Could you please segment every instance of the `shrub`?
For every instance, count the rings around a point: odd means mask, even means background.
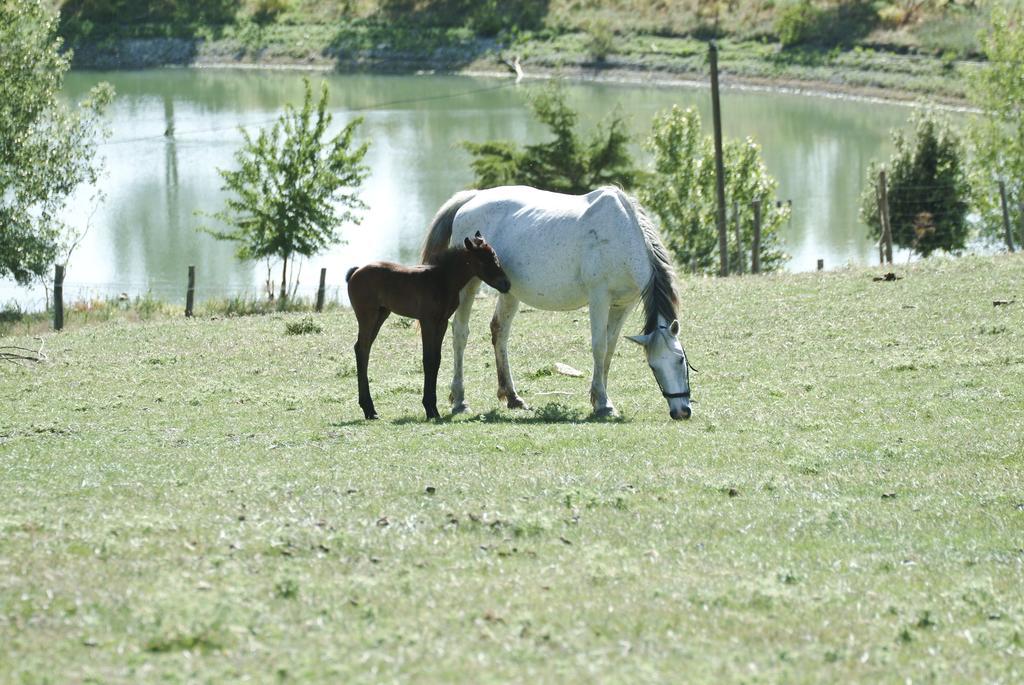
[[[712,139],[702,135],[700,117],[696,110],[675,108],[655,117],[651,136],[645,145],[654,155],[654,168],[640,188],[639,198],[660,220],[663,235],[669,248],[683,267],[709,273],[718,271],[719,260],[717,228],[714,149]],[[749,263],[747,251],[752,244],[752,201],[762,199],[761,267],[763,271],[777,270],[786,260],[778,234],[789,213],[789,209],[772,203],[778,183],[768,174],[760,155],[760,149],[751,139],[726,141],[723,149],[726,174],[726,197],[730,205],[735,202],[740,211],[741,245],[735,243],[733,226],[729,231],[729,265]]]
[[[892,132],[895,152],[888,164],[887,186],[891,230],[894,243],[924,256],[940,249],[950,251],[964,249],[969,227],[967,222],[969,187],[964,167],[964,148],[960,138],[947,124],[930,113],[913,117],[914,131],[911,138],[899,130]],[[880,166],[873,162],[869,167],[861,202],[861,215],[874,239],[879,239],[882,231],[876,188]]]
[[[252,19],[256,24],[263,25],[267,25],[277,21],[280,15],[289,10],[289,0],[253,0],[250,4],[250,8],[249,12]]]
[[[631,188],[637,177],[637,171],[628,148],[629,140],[624,121],[616,115],[586,138],[577,130],[578,114],[567,104],[561,87],[554,83],[532,99],[531,106],[537,119],[548,126],[554,136],[553,140],[521,147],[507,141],[490,141],[483,143],[464,142],[463,146],[473,155],[472,167],[476,175],[475,187],[486,188],[502,185],[521,184],[564,193],[584,193],[603,185],[614,184]]]
[[[480,35],[495,35],[503,31],[515,29],[534,29],[540,27],[547,12],[547,1],[541,0],[380,0],[379,5],[381,14],[392,19],[406,20],[429,25],[451,27],[467,26]]]
[[[306,316],[299,320],[286,323],[285,332],[288,335],[293,335],[316,334],[322,333],[323,330],[321,326],[315,322],[312,316]]]
[[[783,47],[789,47],[810,42],[816,37],[822,17],[822,12],[812,4],[811,0],[798,0],[785,6],[777,16],[775,24],[775,31]]]
[[[1024,6],[1012,8],[999,8],[993,13],[990,31],[982,38],[983,48],[988,61],[972,84],[971,96],[974,103],[981,111],[981,115],[971,120],[970,133],[973,154],[974,202],[980,216],[982,234],[994,241],[1002,241],[1004,237],[1001,206],[997,185],[999,178],[1005,181],[1012,229],[1024,240],[1024,118],[1020,115],[1024,107],[1024,82],[1021,78],[1021,68],[1024,63]]]
[[[851,44],[858,38],[869,33],[880,19],[871,0],[838,0],[825,6],[816,3],[811,0],[797,0],[782,8],[777,16],[774,28],[783,48],[799,45],[810,44],[828,47]]]
[[[614,35],[610,25],[607,21],[599,20],[591,23],[588,28],[586,44],[588,53],[591,59],[596,62],[603,63],[614,50]]]

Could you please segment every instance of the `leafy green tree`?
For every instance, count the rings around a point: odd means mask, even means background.
[[[719,256],[716,217],[715,163],[713,138],[702,134],[700,117],[696,110],[673,108],[656,116],[646,146],[653,154],[653,169],[639,189],[639,196],[644,205],[657,215],[668,246],[682,266],[707,273],[717,273]],[[729,265],[750,264],[749,250],[753,241],[753,200],[762,199],[761,268],[765,271],[776,270],[783,265],[787,257],[781,248],[780,229],[789,216],[789,208],[773,203],[778,183],[769,174],[761,158],[759,146],[749,138],[744,140],[726,140],[723,146],[726,196],[730,211],[734,202],[739,211],[740,245],[736,245],[734,217],[729,220]]]
[[[553,140],[521,147],[507,141],[491,141],[483,143],[464,142],[463,146],[473,155],[472,167],[476,175],[475,187],[482,188],[513,184],[522,184],[559,192],[580,194],[601,186],[615,184],[630,188],[635,184],[638,173],[628,147],[629,139],[624,120],[615,114],[587,138],[578,129],[578,114],[566,103],[563,90],[554,84],[531,99],[531,106],[535,116],[551,130]]]
[[[369,172],[363,162],[369,143],[354,147],[354,132],[363,119],[355,119],[328,141],[323,141],[333,117],[327,112],[328,92],[326,84],[322,85],[321,97],[314,108],[311,84],[306,79],[304,106],[297,112],[290,104],[270,130],[261,129],[255,139],[243,129],[244,145],[235,153],[238,169],[218,170],[224,181],[222,189],[229,193],[225,208],[213,216],[231,227],[225,231],[203,229],[217,238],[238,242],[237,256],[241,259],[280,259],[282,264],[280,298],[286,300],[289,262],[296,255],[308,257],[342,241],[338,231],[345,222],[359,224],[361,219],[356,212],[367,207],[358,196],[358,188]]]
[[[895,152],[888,164],[887,189],[891,230],[894,243],[926,257],[936,250],[952,251],[964,248],[969,231],[967,219],[970,189],[964,164],[964,149],[960,138],[947,124],[930,113],[913,117],[914,131],[911,137],[899,129],[892,132]],[[861,203],[861,215],[873,238],[878,239],[882,232],[877,193],[877,183],[880,167],[874,162],[869,165]]]
[[[0,0],[0,277],[10,277],[23,284],[47,272],[73,230],[59,218],[69,196],[83,184],[93,184],[102,168],[95,155],[98,139],[105,131],[99,116],[114,94],[106,83],[94,88],[89,98],[76,108],[69,108],[59,99],[63,78],[69,66],[70,54],[61,54],[61,41],[55,35],[56,18],[40,0]]]
[[[973,81],[971,98],[983,114],[971,121],[969,132],[974,161],[972,171],[973,205],[981,217],[981,234],[992,240],[1003,241],[1004,231],[997,182],[1005,180],[1012,227],[1022,232],[1024,224],[1024,77],[1024,7],[1018,5],[1014,7],[998,7],[993,11],[990,30],[982,39],[983,49],[989,61]],[[1018,232],[1020,240],[1024,241],[1024,234]]]

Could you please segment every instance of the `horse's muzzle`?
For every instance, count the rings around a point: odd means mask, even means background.
[[[503,279],[497,283],[494,287],[501,293],[508,293],[511,287],[511,282],[507,279]]]
[[[683,407],[677,410],[670,410],[670,415],[672,419],[676,420],[685,419],[689,419],[691,416],[691,409],[687,406],[688,407]]]

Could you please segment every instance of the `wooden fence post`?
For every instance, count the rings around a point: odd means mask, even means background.
[[[1020,237],[1021,245],[1024,246],[1024,200],[1023,198],[1019,205],[1019,217],[1020,229]]]
[[[195,266],[191,265],[188,268],[188,281],[186,297],[186,301],[185,316],[190,319],[193,315],[195,280]]]
[[[1005,241],[1009,252],[1012,253],[1015,251],[1012,237],[1006,191],[1006,185],[1004,180],[999,180],[999,186],[1003,223],[1004,227]]]
[[[322,312],[324,304],[325,297],[326,267],[321,268],[320,275],[319,285],[317,293],[316,304],[315,309],[317,313]]]
[[[760,271],[760,253],[761,231],[761,212],[762,202],[759,198],[752,202],[753,212],[753,242],[751,252],[752,259],[751,264],[752,273],[757,275]]]
[[[64,322],[63,285],[65,273],[65,266],[57,264],[55,268],[53,293],[54,299],[54,330],[59,331],[63,330]]]
[[[737,257],[736,272],[742,274],[745,270],[745,261],[742,243],[739,206],[738,202],[734,200],[733,205],[733,217],[735,238],[737,246]]]
[[[882,240],[885,250],[885,261],[890,264],[893,264],[892,243],[892,236],[887,189],[886,173],[884,169],[879,172],[879,182],[878,191],[880,215],[882,224]]]
[[[718,78],[718,49],[715,41],[710,41],[709,46],[709,53],[713,118],[715,163],[716,167],[716,221],[719,241],[720,261],[720,276],[727,276],[729,272],[727,240],[726,214],[724,184],[724,169],[722,135],[721,113]]]
[[[817,271],[823,271],[824,267],[824,259],[819,258],[816,265]]]

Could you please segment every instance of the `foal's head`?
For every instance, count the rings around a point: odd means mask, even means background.
[[[511,287],[511,283],[501,266],[498,258],[492,247],[486,241],[478,230],[473,238],[466,238],[464,243],[474,275],[482,280],[490,286],[502,293],[507,293]]]

